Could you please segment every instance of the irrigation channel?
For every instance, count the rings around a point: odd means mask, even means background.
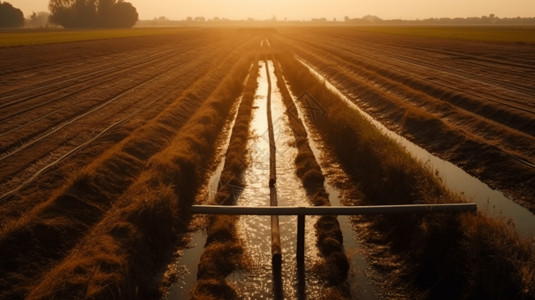
[[[238,206],[269,206],[275,198],[278,206],[310,206],[301,182],[296,176],[295,163],[296,154],[295,139],[289,126],[286,110],[277,87],[273,61],[261,63],[248,144],[249,166],[245,173],[245,186],[237,201]],[[281,216],[279,220],[282,263],[280,273],[280,282],[274,282],[272,266],[271,216],[241,216],[238,226],[243,243],[246,247],[245,251],[252,264],[252,269],[232,273],[229,279],[242,299],[273,299],[274,285],[279,285],[280,290],[275,292],[287,299],[297,298],[296,288],[298,284],[297,263],[295,258],[296,246],[297,216]],[[374,299],[376,295],[375,288],[366,275],[371,269],[360,249],[359,242],[347,217],[339,217],[340,224],[351,265],[349,279],[352,295],[361,298]],[[180,279],[169,291],[168,299],[182,299],[187,298],[196,279],[196,268],[207,236],[201,230],[193,233],[190,243],[192,247],[184,251],[178,263],[187,268],[187,275]],[[319,261],[318,249],[315,245],[316,237],[314,225],[319,217],[310,216],[305,219],[305,253],[306,295],[311,299],[319,298],[323,288],[313,270]],[[339,191],[327,182],[326,187],[332,205],[339,205]],[[221,163],[212,176],[209,190],[217,190],[218,176],[222,169]],[[321,149],[309,136],[309,142],[318,160],[321,156]],[[270,150],[270,137],[269,122],[273,127],[273,135],[274,147]],[[275,176],[277,181],[271,188],[269,183]],[[271,110],[271,118],[268,117],[268,110]]]
[[[295,174],[295,158],[297,154],[294,137],[288,123],[288,116],[277,87],[273,61],[261,62],[248,146],[249,166],[245,173],[245,186],[237,200],[237,206],[269,206],[274,196],[280,206],[310,206],[301,182]],[[281,284],[281,295],[286,299],[298,298],[296,291],[298,280],[295,256],[296,248],[296,216],[281,216],[279,220],[282,257],[281,282],[274,282],[272,266],[271,223],[269,216],[241,216],[238,227],[245,249],[246,255],[252,263],[252,268],[232,273],[228,279],[233,285],[241,299],[273,299],[274,285]],[[517,230],[522,237],[535,239],[535,228],[529,225],[535,223],[535,216],[503,195],[503,193],[491,189],[485,184],[448,162],[438,158],[388,129],[358,108],[358,106],[311,66],[302,61],[314,74],[324,81],[327,87],[339,95],[351,109],[359,110],[367,119],[403,146],[417,158],[439,173],[447,186],[454,191],[465,195],[467,199],[478,204],[478,209],[492,216],[509,219],[513,221]],[[363,248],[358,239],[358,234],[347,217],[338,217],[343,236],[345,252],[350,262],[350,272],[348,276],[352,299],[376,299],[380,298],[377,288],[373,285],[373,270],[367,262]],[[207,235],[201,229],[192,233],[189,248],[182,251],[177,266],[183,275],[169,291],[167,300],[187,299],[196,280],[196,270]],[[332,183],[343,179],[346,175],[326,158],[321,140],[305,122],[309,144],[326,177],[325,188],[328,193],[331,205],[340,205],[345,193]],[[306,274],[306,294],[309,299],[321,298],[323,287],[314,269],[319,260],[314,225],[318,217],[310,216],[306,218],[305,246]],[[276,183],[274,190],[268,183],[273,177],[273,158],[270,159],[270,134],[267,127],[272,122],[274,146]],[[222,161],[212,176],[207,189],[212,197],[218,185],[223,163]],[[300,116],[308,108],[297,105]],[[268,119],[268,109],[271,109],[271,120]],[[228,126],[232,129],[233,121]]]
[[[446,186],[453,191],[464,195],[469,202],[475,202],[478,206],[478,210],[485,212],[489,216],[500,218],[504,218],[512,222],[520,236],[526,238],[531,239],[535,246],[535,215],[506,196],[502,192],[495,190],[455,165],[445,160],[439,158],[430,153],[426,150],[394,132],[388,129],[382,124],[359,108],[358,104],[358,99],[351,99],[339,89],[331,82],[304,60],[300,60],[314,75],[323,81],[328,88],[339,96],[351,109],[358,110],[365,118],[383,132],[382,133],[395,141],[402,146],[418,160],[426,164],[440,175]]]

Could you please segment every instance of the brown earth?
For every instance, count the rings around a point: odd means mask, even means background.
[[[0,115],[0,220],[1,229],[12,217],[16,217],[48,197],[53,189],[64,183],[65,178],[123,139],[135,129],[142,126],[177,99],[185,90],[201,78],[230,51],[229,46],[218,51],[226,41],[226,37],[206,32],[186,32],[178,36],[133,38],[0,49],[1,56]],[[37,179],[26,188],[17,190],[33,178]],[[45,176],[38,176],[49,169]]]

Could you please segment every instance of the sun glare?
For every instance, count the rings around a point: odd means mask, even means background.
[[[160,17],[177,20],[201,16],[208,18],[246,19],[251,18],[262,20],[270,19],[274,17],[283,20],[308,20],[312,18],[342,19],[346,16],[353,18],[368,15],[375,15],[384,19],[418,19],[444,17],[478,17],[492,13],[502,17],[531,17],[535,9],[535,3],[531,0],[475,0],[471,1],[453,0],[430,1],[420,0],[395,1],[389,0],[363,0],[359,1],[345,0],[291,0],[287,1],[277,0],[270,1],[264,0],[230,0],[226,1],[210,0],[129,0],[138,10],[141,20],[148,20]],[[12,0],[6,1],[23,10],[24,15],[29,16],[34,12],[47,11],[49,0]]]

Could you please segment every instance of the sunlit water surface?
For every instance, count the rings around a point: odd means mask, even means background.
[[[353,299],[369,299],[367,300],[379,299],[377,287],[372,282],[368,273],[372,272],[372,268],[367,261],[361,244],[357,237],[359,233],[354,231],[354,228],[349,219],[349,216],[339,216],[338,219],[343,236],[343,242],[345,251],[350,263],[350,268],[348,276],[348,282],[350,286],[351,295]],[[335,180],[331,177],[342,177],[342,180],[349,180],[348,176],[338,167],[334,165],[329,165],[333,162],[324,161],[325,157],[319,136],[308,127],[306,122],[304,122],[310,147],[322,168],[322,173],[326,176],[325,188],[329,195],[329,200],[332,206],[342,206],[342,192],[330,182]],[[299,117],[304,121],[304,108],[298,104]]]
[[[271,248],[271,225],[269,216],[242,216],[238,225],[242,239],[246,247],[246,254],[252,263],[252,270],[237,272],[231,275],[229,279],[233,283],[241,299],[273,299],[273,278]],[[270,168],[269,151],[269,141],[267,111],[267,95],[268,87],[267,76],[264,63],[262,64],[251,126],[252,137],[249,141],[249,150],[251,161],[250,167],[246,171],[246,187],[238,200],[237,205],[250,206],[270,206],[269,172]],[[277,180],[276,187],[279,206],[308,206],[305,193],[300,181],[295,174],[294,162],[297,151],[293,145],[294,138],[290,130],[281,97],[276,85],[272,62],[270,60],[269,67],[272,84],[271,103],[272,116],[276,148],[276,166]],[[295,256],[296,246],[297,216],[281,216],[279,219],[282,256],[282,280],[284,299],[296,299],[297,271]],[[317,217],[307,217],[305,237],[306,288],[307,296],[311,299],[317,298],[321,293],[321,287],[310,270],[318,260],[318,254],[315,245],[315,230],[313,230]]]

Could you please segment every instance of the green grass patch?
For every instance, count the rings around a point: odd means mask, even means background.
[[[0,33],[0,47],[6,47],[21,46],[45,44],[60,43],[82,41],[104,39],[120,38],[155,35],[170,34],[192,29],[176,28],[133,28],[129,29],[74,30],[18,30]]]
[[[535,26],[406,26],[371,26],[367,27],[358,27],[358,30],[364,31],[413,36],[449,39],[489,42],[495,42],[516,43],[535,44]]]

